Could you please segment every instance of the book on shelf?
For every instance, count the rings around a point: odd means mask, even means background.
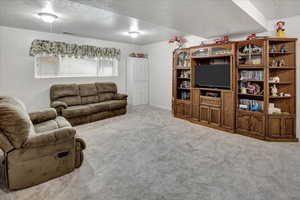
[[[263,101],[256,100],[244,99],[240,99],[239,109],[241,110],[256,111],[263,111],[263,107],[264,103]]]
[[[243,70],[241,71],[240,72],[240,80],[256,80],[263,81],[264,79],[264,72],[262,70],[258,71],[253,71],[253,70],[251,71],[247,70]]]

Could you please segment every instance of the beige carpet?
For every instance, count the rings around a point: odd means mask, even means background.
[[[269,143],[246,137],[223,132],[193,124],[182,120],[173,118],[170,112],[149,106],[140,106],[130,109],[127,115],[78,127],[78,134],[86,140],[85,161],[81,168],[65,176],[31,188],[13,192],[8,192],[0,188],[0,200],[78,200],[82,199],[89,200],[200,200],[300,200],[300,143]]]

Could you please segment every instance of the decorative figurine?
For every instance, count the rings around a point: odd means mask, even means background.
[[[271,53],[275,53],[277,51],[276,46],[275,44],[272,44],[272,47],[270,51]]]
[[[280,108],[276,108],[274,103],[269,103],[268,113],[271,114],[272,114],[276,113],[281,114],[281,109]]]
[[[271,66],[273,67],[277,67],[277,61],[274,59],[272,59],[272,63]]]
[[[286,66],[286,63],[284,59],[281,59],[279,63],[280,68],[281,67]]]
[[[245,46],[243,50],[243,53],[246,54],[250,54],[250,50],[251,48],[247,46]]]
[[[274,84],[271,88],[271,92],[273,97],[277,97],[278,95],[278,90],[276,86],[276,84]]]
[[[177,47],[175,50],[183,48],[184,44],[188,41],[182,36],[173,36],[169,41],[169,43],[174,43],[178,46]]]
[[[283,53],[287,53],[288,52],[288,48],[287,45],[283,44],[280,49],[280,52]]]
[[[272,78],[272,79],[274,83],[279,83],[280,82],[280,78],[277,76],[275,77]]]
[[[252,85],[249,81],[247,84],[247,92],[248,94],[252,94],[256,95],[260,93],[261,92],[261,88],[258,84],[252,83]]]
[[[284,95],[283,91],[282,93],[281,91],[279,94],[280,97],[283,97]]]
[[[215,42],[216,44],[220,44],[229,42],[229,37],[227,36],[225,36],[219,39],[216,39]]]
[[[255,103],[255,104],[251,109],[251,111],[261,111],[261,107],[257,104],[259,103]]]
[[[252,48],[251,52],[257,54],[261,53],[262,52],[262,48],[258,46],[254,45],[250,48]]]
[[[286,37],[285,30],[284,25],[285,27],[285,22],[283,21],[278,21],[276,24],[276,36],[279,37]]]
[[[251,34],[247,36],[247,40],[251,40],[256,38],[256,34],[254,33],[255,34]]]
[[[247,88],[243,87],[239,89],[241,89],[241,94],[247,94]]]

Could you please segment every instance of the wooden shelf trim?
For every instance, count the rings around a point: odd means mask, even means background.
[[[271,96],[268,98],[273,99],[285,99],[294,98],[291,96],[280,96],[274,97],[276,96]]]
[[[276,54],[280,55],[283,54],[281,55],[288,54],[295,54],[295,52],[269,52],[269,54]]]
[[[244,82],[264,82],[264,80],[260,80],[250,79],[245,80],[247,79],[243,80],[239,80],[237,81]]]
[[[248,94],[238,93],[238,95],[243,96],[247,96],[260,97],[265,97],[262,95]]]
[[[282,67],[274,67],[270,66],[267,68],[272,69],[285,70],[293,70],[297,68],[294,67],[290,67],[286,66]]]
[[[283,85],[293,84],[291,83],[293,82],[276,82],[278,83],[273,82],[269,82],[269,84]]]
[[[199,56],[191,56],[191,58],[198,59],[204,59],[211,58],[226,57],[233,56],[232,52],[231,54],[223,54],[213,55]]]

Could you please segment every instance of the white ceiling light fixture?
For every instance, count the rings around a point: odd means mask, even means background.
[[[140,32],[138,31],[130,31],[128,32],[131,38],[137,38],[140,34]]]
[[[59,17],[54,14],[43,12],[39,13],[38,14],[38,15],[43,22],[52,24],[52,23]]]

